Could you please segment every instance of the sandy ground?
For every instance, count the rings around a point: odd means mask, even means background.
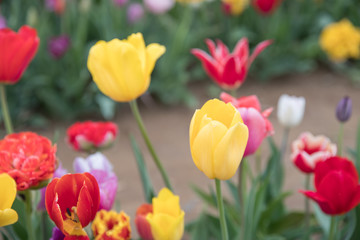
[[[356,88],[346,78],[328,72],[320,71],[310,74],[289,76],[274,80],[266,84],[260,84],[250,78],[237,92],[239,97],[254,94],[258,96],[264,109],[271,106],[275,108],[270,118],[275,130],[274,140],[279,146],[283,130],[276,118],[276,107],[279,96],[285,93],[298,96],[304,96],[306,100],[306,107],[304,119],[301,125],[291,130],[290,135],[290,141],[295,139],[302,131],[309,131],[315,134],[324,134],[336,142],[339,126],[335,116],[335,108],[337,103],[343,96],[348,95],[353,99],[353,115],[345,127],[345,146],[350,147],[355,146],[356,132],[360,114],[360,88]],[[186,213],[186,221],[193,220],[204,207],[190,187],[193,183],[203,189],[208,189],[208,185],[213,185],[213,181],[210,180],[196,168],[191,158],[188,140],[188,128],[194,110],[183,107],[168,107],[160,105],[141,106],[141,112],[151,140],[170,177],[171,181],[176,192],[181,197],[181,204]],[[163,186],[162,180],[145,146],[129,108],[125,105],[120,111],[116,120],[118,124],[120,132],[115,144],[111,149],[103,152],[113,164],[119,180],[119,185],[116,205],[133,217],[138,206],[144,202],[141,184],[135,161],[130,145],[129,134],[134,134],[143,151],[150,175],[156,190],[159,191]],[[294,194],[286,200],[290,209],[302,209],[304,197],[297,192],[303,187],[304,175],[296,169],[289,159],[289,147],[285,158],[285,167],[286,171],[285,190],[291,190]],[[60,131],[60,140],[58,144],[58,156],[68,170],[72,171],[72,162],[80,153],[75,152],[64,142],[67,125],[59,124],[54,127]],[[209,97],[207,93],[209,82],[203,82],[191,86],[192,91],[199,97],[199,104],[203,104]],[[51,137],[54,128],[40,133]],[[267,159],[266,152],[263,156],[263,162]],[[251,156],[248,161],[253,162]],[[265,141],[264,148],[268,145]]]

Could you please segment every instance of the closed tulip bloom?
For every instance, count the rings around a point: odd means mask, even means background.
[[[165,47],[156,43],[152,43],[146,47],[141,32],[130,36],[125,40],[114,39],[109,42],[100,41],[90,49],[88,60],[88,67],[93,77],[93,79],[101,91],[106,95],[116,101],[123,102],[127,102],[135,99],[143,94],[148,89],[150,82],[150,76],[157,60],[165,51]]]
[[[300,134],[299,138],[295,140],[292,144],[292,151],[291,158],[293,162],[302,172],[307,173],[313,173],[318,162],[324,161],[330,157],[335,156],[337,151],[337,148],[335,144],[331,143],[330,139],[322,135],[315,136],[308,132]]]
[[[200,49],[192,49],[191,53],[200,60],[206,73],[223,89],[235,89],[241,86],[241,85],[245,80],[249,69],[252,63],[259,54],[268,46],[272,43],[269,39],[258,44],[252,54],[249,57],[249,47],[247,38],[242,38],[237,43],[232,53],[230,53],[228,48],[222,41],[218,40],[217,45],[211,40],[207,38],[206,43],[210,51],[210,55]]]
[[[48,51],[53,58],[55,59],[59,59],[65,54],[68,49],[70,45],[70,39],[68,36],[64,35],[61,35],[63,36],[53,37],[48,41]]]
[[[317,202],[324,213],[331,215],[340,215],[350,211],[360,203],[360,187],[358,173],[353,163],[347,159],[335,156],[317,164],[315,170],[315,176],[314,183],[316,191],[300,191],[306,196]]]
[[[248,127],[249,133],[249,137],[247,145],[244,153],[244,157],[253,154],[258,149],[262,142],[264,138],[273,134],[274,132],[272,124],[268,119],[268,117],[271,113],[273,109],[269,108],[261,112],[261,106],[259,100],[256,95],[241,97],[237,99],[228,94],[224,92],[219,96],[225,103],[230,102],[238,109],[245,125]]]
[[[231,103],[225,103],[217,99],[213,99],[206,102],[201,109],[196,110],[191,120],[189,133],[190,137],[190,147],[193,160],[198,169],[204,173],[210,179],[228,180],[235,174],[243,156],[248,140],[249,134],[247,126],[244,124],[239,112],[237,110]]]
[[[137,210],[136,212],[135,223],[138,233],[143,240],[153,240],[152,232],[151,230],[151,226],[146,217],[148,214],[153,213],[153,208],[152,204],[142,204]]]
[[[336,109],[336,115],[337,119],[341,122],[345,122],[348,121],[351,116],[352,112],[352,100],[347,96],[343,98],[339,101],[339,102]]]
[[[252,0],[253,5],[256,10],[260,13],[264,15],[266,15],[270,14],[278,7],[281,2],[281,0]]]
[[[129,5],[127,9],[127,19],[130,24],[132,24],[136,23],[142,19],[144,15],[144,9],[142,4],[137,3],[133,3]]]
[[[174,6],[175,2],[175,0],[144,0],[145,7],[151,12],[155,14],[160,14],[164,13],[168,11]]]
[[[17,190],[16,183],[12,177],[6,173],[2,173],[1,175],[0,173],[0,188],[2,192],[2,196],[0,199],[0,227],[1,227],[15,223],[18,219],[18,215],[16,211],[12,209],[11,208],[13,203],[15,199]]]
[[[231,15],[240,15],[245,9],[248,5],[249,4],[248,0],[222,0],[222,6],[226,14]]]
[[[73,167],[76,173],[91,172],[89,171],[96,170],[102,170],[107,172],[111,172],[113,171],[113,167],[109,160],[101,152],[97,152],[97,153],[90,155],[86,158],[78,157],[74,160]]]
[[[153,208],[153,213],[149,213],[146,217],[151,226],[152,235],[155,240],[179,240],[182,238],[184,230],[184,216],[185,214],[183,210],[181,210],[179,196],[174,195],[168,188],[164,188],[159,192],[158,197],[153,198],[152,202]]]
[[[283,126],[288,127],[294,127],[300,124],[301,120],[302,121],[305,109],[305,98],[301,97],[289,96],[290,95],[283,94],[279,99],[278,103],[277,116],[279,121]]]
[[[17,33],[7,28],[0,29],[0,83],[14,84],[18,82],[24,72],[31,61],[34,57],[37,51],[40,41],[36,30],[28,26],[22,26]]]

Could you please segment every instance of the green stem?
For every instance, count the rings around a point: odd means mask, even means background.
[[[340,126],[338,138],[338,156],[342,156],[343,141],[344,133],[344,124],[342,123],[340,123]]]
[[[171,185],[167,174],[162,164],[155,151],[149,138],[143,122],[135,99],[135,100],[129,102],[132,112],[136,120],[143,137],[150,153],[151,154],[154,161],[161,174],[167,188],[173,191],[173,189]]]
[[[309,232],[310,224],[310,205],[309,198],[306,197],[305,200],[305,232],[304,239],[308,240],[310,236],[310,230]],[[308,190],[310,189],[310,176],[308,173],[305,178],[305,189]]]
[[[4,120],[5,126],[7,133],[8,134],[9,134],[13,133],[13,129],[11,120],[9,112],[8,107],[6,96],[5,86],[4,84],[0,84],[0,94],[2,111]]]
[[[220,180],[216,179],[215,178],[216,191],[217,197],[217,201],[219,213],[220,221],[222,236],[222,240],[227,240],[229,239],[228,235],[227,226],[226,222],[224,209],[223,202],[222,194],[221,189],[221,184]]]
[[[331,220],[330,229],[329,236],[328,240],[335,240],[336,238],[336,216],[331,216]]]
[[[25,213],[26,221],[26,225],[28,237],[28,240],[35,240],[35,238],[33,230],[32,222],[31,218],[32,214],[32,198],[31,191],[29,190],[25,190],[24,193],[25,197],[25,201],[26,215]]]
[[[286,152],[288,139],[289,137],[290,128],[286,127],[284,130],[283,137],[282,136],[281,152],[281,163],[283,163],[284,159],[283,161]]]
[[[238,189],[238,193],[240,209],[241,213],[240,211],[241,222],[243,231],[243,236],[245,236],[246,227],[244,226],[246,225],[245,218],[245,198],[244,193],[246,193],[246,175],[244,171],[245,169],[245,159],[244,157],[240,163],[240,165],[238,171],[238,183],[237,187]]]
[[[259,176],[261,172],[261,157],[262,153],[261,146],[259,146],[259,147],[255,153],[255,158],[256,170],[256,174]]]

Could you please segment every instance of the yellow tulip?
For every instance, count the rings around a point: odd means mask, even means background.
[[[229,14],[234,15],[239,15],[244,11],[247,6],[248,8],[249,1],[247,0],[222,0],[222,3],[226,6],[227,6],[229,10]]]
[[[234,175],[238,168],[248,141],[248,129],[236,108],[230,103],[225,104],[225,103],[217,99],[213,99],[206,102],[200,110],[196,110],[192,118],[190,126],[190,147],[193,160],[198,169],[202,171],[208,178],[213,179],[225,180],[229,179]]]
[[[15,200],[17,188],[15,180],[6,173],[2,173],[1,175],[0,173],[0,188],[2,191],[2,196],[0,199],[0,227],[8,225],[15,223],[18,219],[18,215],[16,211],[10,208]]]
[[[88,68],[98,88],[106,95],[115,101],[126,102],[133,100],[140,96],[148,89],[150,82],[150,76],[154,68],[156,62],[159,57],[165,53],[165,47],[156,43],[146,46],[143,37],[141,33],[131,34],[126,40],[114,39],[108,42],[102,41],[97,42],[90,50],[87,63]]]
[[[153,206],[153,213],[149,213],[146,217],[147,220],[151,226],[152,235],[155,240],[179,240],[182,238],[184,230],[184,217],[185,213],[181,210],[179,196],[174,195],[169,189],[163,188],[160,192],[157,198],[153,198],[152,202]]]

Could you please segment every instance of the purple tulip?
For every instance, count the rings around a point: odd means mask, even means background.
[[[4,18],[1,14],[0,16],[0,29],[6,28],[7,27],[7,23],[5,17]]]
[[[113,206],[116,195],[118,184],[118,180],[116,176],[113,172],[109,172],[102,170],[93,170],[89,172],[94,176],[98,183],[100,191],[100,201],[99,210],[101,209],[110,210]]]
[[[45,204],[45,199],[46,187],[45,187],[41,189],[40,190],[41,197],[37,207],[38,210],[44,210],[46,209]],[[59,178],[68,173],[68,172],[64,167],[63,169],[62,164],[60,161],[58,167],[54,173],[53,178]]]
[[[347,96],[346,96],[340,100],[336,108],[336,115],[337,119],[341,122],[344,122],[348,121],[351,116],[352,112],[352,100]]]
[[[116,7],[121,7],[125,5],[128,1],[129,0],[113,0],[114,5],[118,6]]]
[[[144,14],[144,10],[142,5],[138,3],[132,3],[134,4],[130,4],[127,10],[127,16],[128,22],[132,24],[137,22],[142,18]]]
[[[51,38],[48,42],[48,50],[51,56],[55,59],[59,59],[65,54],[68,49],[70,45],[70,39],[68,36],[64,35],[60,36]]]
[[[151,12],[155,14],[160,14],[164,13],[168,11],[174,6],[175,2],[174,0],[144,0],[144,3],[147,9]]]
[[[112,164],[109,161],[102,153],[98,152],[89,156],[85,159],[80,157],[77,157],[74,162],[73,167],[76,173],[91,172],[89,171],[96,170],[103,170],[107,172],[112,172],[113,168]]]
[[[60,229],[55,226],[52,231],[52,237],[48,240],[62,240],[66,237],[65,236],[61,231]]]

